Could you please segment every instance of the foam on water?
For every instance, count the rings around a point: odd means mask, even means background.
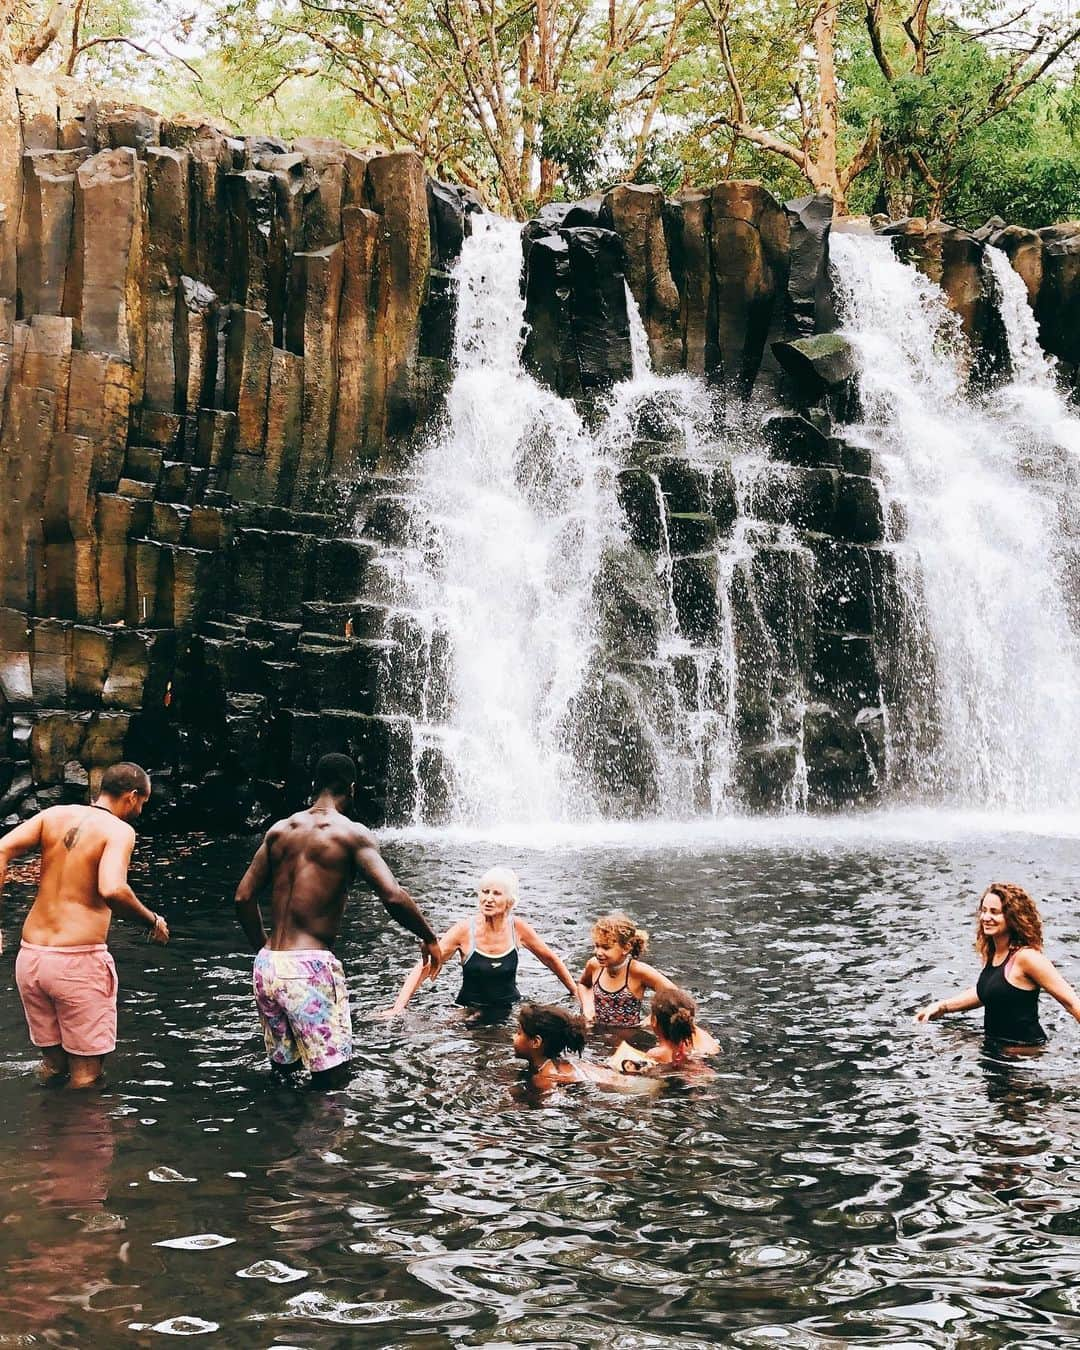
[[[739,850],[801,848],[841,853],[884,843],[940,843],[1009,836],[1080,840],[1080,820],[1072,811],[1017,813],[914,806],[827,816],[792,814],[765,816],[733,816],[681,821],[602,821],[496,825],[485,827],[455,826],[436,828],[417,826],[381,829],[380,842],[393,843],[481,846],[544,852],[622,849],[637,853],[728,848]]]

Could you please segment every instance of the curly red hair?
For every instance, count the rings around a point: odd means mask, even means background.
[[[1041,951],[1042,945],[1042,922],[1035,902],[1023,888],[1015,884],[994,882],[990,884],[980,897],[979,906],[988,894],[996,895],[1001,903],[1003,915],[1008,931],[1010,951],[1028,946]],[[994,952],[994,944],[982,931],[981,923],[977,920],[975,947],[984,961],[990,960]]]

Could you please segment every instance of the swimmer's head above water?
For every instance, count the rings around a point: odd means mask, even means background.
[[[480,880],[477,886],[478,903],[481,913],[488,917],[495,918],[509,911],[517,901],[519,893],[519,877],[511,868],[499,866],[488,870]]]
[[[651,1025],[658,1039],[671,1047],[676,1061],[686,1057],[692,1047],[695,1032],[696,1004],[692,996],[682,989],[670,988],[660,990],[654,995],[651,1006]]]
[[[1022,887],[1011,883],[993,882],[984,892],[980,899],[977,915],[975,948],[984,961],[989,960],[994,952],[997,938],[1007,937],[1010,951],[1028,946],[1040,951],[1043,945],[1042,922],[1037,906],[1029,894]]]
[[[550,1061],[556,1067],[567,1051],[577,1054],[583,1053],[586,1042],[586,1026],[583,1019],[555,1005],[539,1005],[528,1003],[519,1009],[518,1028],[513,1038],[514,1055],[527,1062],[534,1074]]]
[[[620,966],[629,958],[641,958],[648,946],[648,935],[646,931],[638,927],[630,917],[620,910],[600,917],[593,925],[592,934],[595,956],[599,962],[610,969]]]

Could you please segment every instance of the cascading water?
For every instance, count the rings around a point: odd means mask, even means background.
[[[420,751],[439,749],[449,769],[450,815],[459,820],[557,819],[590,809],[566,743],[564,715],[580,684],[591,641],[591,587],[604,545],[604,521],[615,523],[616,511],[593,443],[572,406],[532,380],[519,365],[522,326],[520,228],[487,215],[476,222],[457,267],[458,301],[454,379],[447,401],[445,430],[425,452],[417,491],[418,531],[426,556],[407,570],[408,590],[433,631],[445,633],[449,667],[433,674],[451,685],[435,703],[446,708],[446,719],[416,728]]]
[[[1075,506],[1080,426],[1068,411],[1038,350],[1021,280],[990,249],[989,262],[1000,291],[1013,371],[1013,381],[979,398],[966,388],[967,353],[960,329],[940,290],[919,272],[897,260],[888,240],[836,233],[830,243],[844,332],[859,352],[864,426],[858,430],[872,446],[898,526],[895,546],[909,632],[929,635],[931,659],[918,662],[892,721],[901,726],[931,725],[935,735],[895,771],[920,795],[967,806],[1041,810],[1080,802],[1080,654],[1063,563],[1078,524]]]
[[[407,632],[423,634],[412,716],[418,819],[441,817],[464,823],[584,819],[598,814],[682,817],[730,809],[736,745],[736,661],[731,596],[736,577],[751,592],[749,535],[737,513],[730,451],[715,440],[716,410],[705,386],[688,376],[659,377],[650,371],[646,331],[630,302],[634,375],[616,389],[599,429],[587,430],[573,404],[539,385],[521,366],[520,229],[508,221],[479,218],[457,264],[458,309],[454,381],[448,396],[444,429],[424,452],[412,507],[412,545],[381,564],[398,579],[386,587]],[[656,537],[637,548],[628,540],[625,492],[642,483]],[[713,497],[729,499],[733,530],[717,530]],[[709,620],[697,626],[687,616],[699,600]]]

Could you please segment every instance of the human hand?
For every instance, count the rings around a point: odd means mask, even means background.
[[[423,978],[435,979],[443,963],[440,945],[437,939],[432,941],[421,941],[421,961],[424,968]]]
[[[166,920],[160,914],[156,914],[154,924],[147,934],[147,941],[160,945],[167,945],[170,939],[170,933]]]
[[[395,1006],[375,1010],[371,1015],[376,1020],[385,1021],[401,1015],[403,1010],[399,1009]]]
[[[929,1021],[935,1020],[941,1016],[943,1011],[941,1003],[937,1003],[929,1004],[917,1011],[914,1018],[917,1023],[923,1024]]]

